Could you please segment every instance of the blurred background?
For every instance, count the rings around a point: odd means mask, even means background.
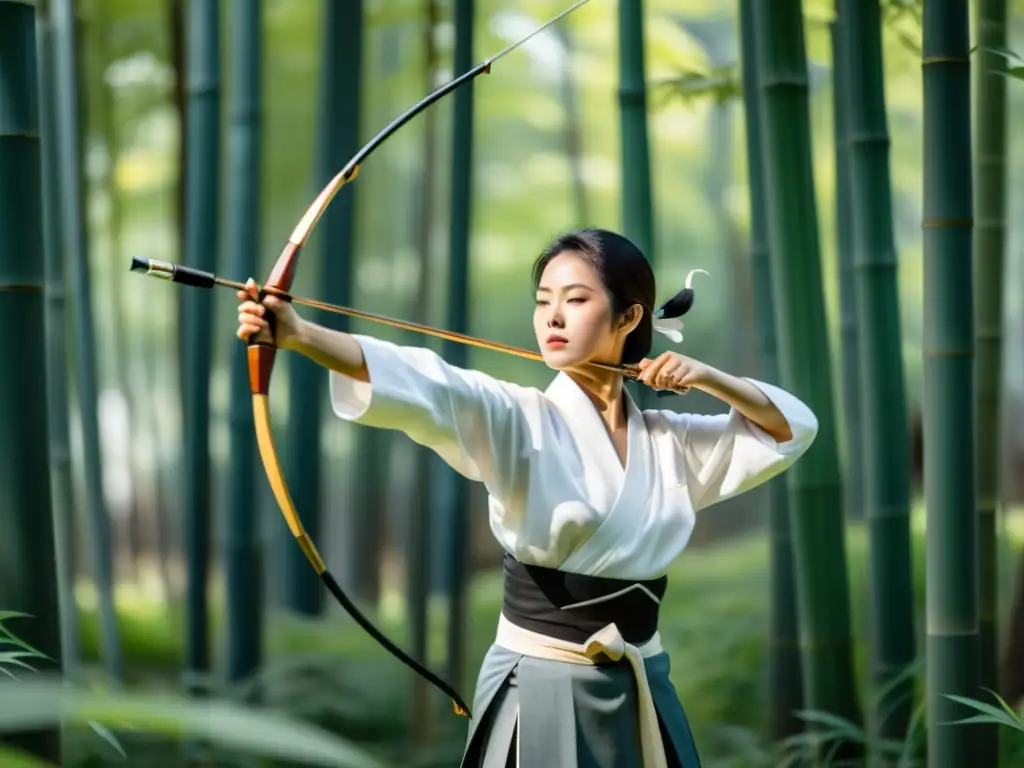
[[[521,37],[563,8],[547,0],[368,0],[364,2],[52,0],[37,6],[51,36],[39,39],[41,105],[53,96],[49,205],[48,339],[58,338],[57,401],[66,392],[66,413],[50,420],[50,455],[62,602],[63,673],[86,687],[200,694],[274,708],[317,724],[393,765],[457,765],[467,723],[378,646],[326,595],[279,514],[254,447],[250,401],[231,290],[204,291],[141,278],[127,270],[132,256],[190,264],[236,280],[264,279],[309,203],[361,144],[433,88]],[[594,0],[509,55],[462,93],[440,101],[387,140],[343,191],[308,242],[293,292],[532,349],[530,266],[549,239],[587,224],[624,231],[643,245],[657,273],[660,302],[678,291],[690,269],[702,269],[680,351],[735,374],[776,381],[758,354],[760,285],[751,261],[751,218],[739,3],[708,0],[647,0],[639,10]],[[434,456],[402,435],[356,428],[331,415],[324,371],[281,352],[270,391],[275,433],[296,507],[342,586],[390,636],[471,696],[478,664],[493,637],[501,598],[500,551],[489,532],[484,488],[460,483]],[[764,487],[701,513],[691,544],[672,571],[660,632],[674,664],[672,675],[707,766],[773,765],[769,674],[771,488]],[[870,700],[871,587],[856,382],[843,352],[858,319],[843,298],[842,184],[837,183],[833,2],[802,3],[812,163],[827,344],[809,365],[830,383],[840,465],[854,669],[863,704]],[[886,1],[879,12],[900,322],[891,330],[901,352],[906,421],[890,425],[892,441],[907,445],[912,580],[919,653],[924,654],[926,518],[923,497],[924,250],[922,237],[925,115],[923,100],[921,3]],[[1005,201],[1006,237],[1002,325],[1001,428],[992,440],[1000,476],[994,574],[1000,666],[1021,649],[1010,642],[1024,538],[1024,261],[1019,256],[1024,193],[1009,175]],[[120,731],[111,741],[74,729],[66,734],[64,765],[246,764],[228,746]],[[523,385],[545,387],[552,374],[543,365],[494,352],[446,349],[432,339],[300,309],[303,316],[403,343],[430,346],[456,362]],[[649,140],[649,180],[632,143],[636,80],[623,67],[638,56],[623,35],[630,18],[642,28],[640,125]],[[696,392],[685,398],[645,399],[646,406],[719,413],[723,404]],[[1008,133],[1024,119],[1024,85],[1004,78]],[[1024,34],[1024,3],[1005,2],[1007,47]],[[1004,168],[1021,167],[1024,144],[1008,141]],[[924,740],[918,714],[906,754],[919,758]],[[1004,765],[1019,747],[1022,738],[1002,735]],[[1003,691],[1012,707],[1024,696],[1023,679]],[[649,184],[651,207],[629,193]],[[9,629],[32,635],[24,619]]]

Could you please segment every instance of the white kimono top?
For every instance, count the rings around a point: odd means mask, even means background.
[[[332,408],[340,418],[367,426],[399,430],[436,452],[462,476],[484,483],[489,495],[490,528],[500,545],[522,563],[582,574],[636,580],[660,578],[688,544],[698,510],[756,487],[789,467],[812,444],[818,429],[816,417],[804,403],[778,387],[752,380],[787,418],[793,438],[781,445],[734,409],[722,415],[699,415],[660,410],[640,411],[626,391],[628,454],[623,468],[597,407],[570,377],[560,372],[545,391],[501,381],[477,371],[453,367],[430,349],[405,347],[357,334],[369,373],[370,384],[333,372],[329,375]]]

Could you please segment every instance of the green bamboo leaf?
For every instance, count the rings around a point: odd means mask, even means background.
[[[15,611],[0,610],[0,624],[12,618],[35,618],[31,614]]]
[[[820,734],[812,732],[801,732],[787,737],[779,743],[783,749],[803,749],[817,746],[821,739]]]
[[[793,714],[808,722],[829,725],[833,728],[832,733],[842,734],[859,742],[865,741],[865,735],[863,730],[847,719],[826,712],[815,710],[799,710]]]
[[[22,649],[31,652],[36,658],[51,660],[49,656],[8,631],[0,624],[0,646],[7,645],[15,646]]]
[[[742,92],[739,73],[735,64],[704,71],[698,70],[687,70],[680,72],[678,76],[650,82],[651,89],[659,96],[658,102],[660,107],[675,97],[689,105],[708,98],[720,104],[740,96]]]
[[[907,682],[915,679],[920,671],[924,670],[924,660],[919,657],[905,666],[899,674],[887,680],[884,684],[873,687],[867,697],[872,707],[877,707],[883,701],[888,698],[893,691],[901,687]],[[890,710],[901,705],[901,701],[897,700],[890,705],[889,711],[883,710],[882,719],[887,718]]]
[[[988,70],[993,74],[1001,75],[1020,80],[1024,80],[1024,67],[1011,67],[1004,70],[994,69]]]
[[[122,758],[127,759],[127,754],[114,734],[105,726],[91,719],[87,724],[96,734],[110,745]]]
[[[959,725],[975,723],[999,724],[1024,733],[1024,724],[1014,715],[1008,715],[1001,709],[977,700],[952,694],[940,694],[946,698],[983,713],[969,718],[948,723],[950,725]]]
[[[872,742],[872,746],[880,752],[894,756],[898,756],[904,753],[905,745],[904,741],[892,739],[878,739]]]
[[[1006,713],[1015,721],[1020,722],[1021,720],[1016,711],[996,692],[988,688],[982,688],[994,697]]]
[[[13,652],[11,653],[0,653],[0,665],[16,666],[31,671],[36,671],[33,667],[20,659],[18,656],[33,656],[27,652]]]
[[[0,651],[0,663],[8,659],[34,658],[38,658],[34,652],[22,650],[17,651]]]
[[[914,752],[915,738],[927,711],[926,705],[923,701],[916,709],[911,719],[907,733],[904,742],[904,748],[900,756],[897,768],[912,768],[916,763],[913,752]]]
[[[1015,52],[1007,48],[999,46],[979,45],[973,47],[970,52],[972,55],[975,51],[982,50],[993,54],[1020,61],[1024,64],[1024,58]]]
[[[965,725],[976,724],[999,725],[1005,724],[1000,719],[987,715],[975,715],[963,719],[941,723],[944,725]]]
[[[983,713],[995,717],[1001,718],[1006,716],[1005,712],[1000,708],[972,698],[953,694],[939,694],[946,698]]]
[[[226,749],[263,756],[342,768],[384,768],[381,763],[353,745],[314,726],[296,721],[278,712],[256,709],[214,700],[199,701],[181,696],[93,691],[69,686],[58,678],[47,676],[36,682],[0,682],[0,732],[52,727],[68,723],[92,724],[117,723],[119,727],[127,727],[171,737],[194,736]]]

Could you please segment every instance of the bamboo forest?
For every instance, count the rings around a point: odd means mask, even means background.
[[[1024,192],[1011,169],[1024,166],[1024,26],[1021,0],[45,0],[0,0],[0,360],[0,697],[0,767],[328,766],[374,768],[468,766],[467,737],[481,708],[473,693],[506,606],[503,550],[488,515],[489,491],[400,429],[372,429],[337,416],[325,367],[262,336],[239,340],[240,289],[251,278],[267,297],[286,297],[300,317],[331,329],[433,351],[449,365],[543,392],[556,375],[537,352],[531,267],[549,241],[588,226],[621,233],[640,249],[656,275],[660,304],[692,277],[695,298],[678,345],[656,334],[650,358],[667,352],[793,393],[818,419],[814,442],[785,472],[697,513],[691,537],[669,567],[656,628],[700,761],[667,761],[681,768],[888,767],[1007,768],[1024,766],[1024,234]],[[664,399],[640,380],[622,386],[644,410],[728,415],[731,406],[703,390]],[[600,753],[600,739],[585,766],[633,768]],[[578,764],[563,753],[550,768]]]

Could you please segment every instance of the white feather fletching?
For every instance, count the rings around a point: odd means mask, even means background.
[[[671,318],[667,319],[658,319],[653,321],[653,326],[654,330],[666,336],[673,342],[677,344],[683,342],[683,336],[682,332],[683,326],[683,321],[678,318]]]

